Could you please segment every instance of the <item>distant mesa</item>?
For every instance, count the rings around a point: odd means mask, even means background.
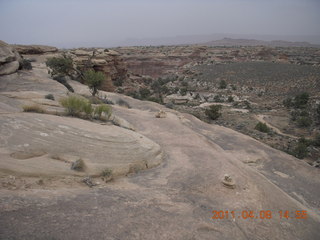
[[[228,38],[224,38],[220,40],[216,40],[204,43],[203,45],[210,46],[226,46],[230,47],[235,46],[259,46],[280,47],[315,47],[320,48],[320,45],[310,44],[312,43],[306,42],[294,42],[278,40],[270,41],[265,41],[253,39],[238,39]]]

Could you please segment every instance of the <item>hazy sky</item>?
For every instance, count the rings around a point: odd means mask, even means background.
[[[0,0],[0,39],[9,43],[42,44],[54,45],[60,47],[65,47],[87,45],[103,45],[108,46],[119,45],[127,39],[138,38],[149,38],[172,37],[184,35],[223,33],[271,35],[320,35],[320,0]]]

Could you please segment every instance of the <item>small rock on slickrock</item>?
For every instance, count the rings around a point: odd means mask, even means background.
[[[158,118],[166,118],[167,115],[166,112],[165,112],[162,110],[161,110],[155,114],[155,117]]]
[[[230,175],[226,174],[225,174],[223,179],[222,182],[225,187],[233,189],[235,188],[235,182],[231,177]]]

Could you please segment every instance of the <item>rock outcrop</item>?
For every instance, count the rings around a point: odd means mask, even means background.
[[[4,42],[0,40],[0,75],[6,75],[11,74],[15,72],[19,69],[21,58],[20,56],[11,46]]]
[[[42,54],[47,53],[56,52],[59,50],[55,47],[42,45],[11,45],[18,53],[23,54]]]
[[[82,70],[92,69],[103,72],[106,76],[106,79],[102,85],[100,89],[107,91],[113,91],[115,85],[120,85],[127,77],[127,70],[123,60],[119,53],[115,51],[106,49],[76,49],[68,52],[67,55],[72,58],[77,67]]]

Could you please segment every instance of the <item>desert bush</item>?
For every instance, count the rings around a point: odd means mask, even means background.
[[[117,103],[118,105],[126,107],[130,109],[131,107],[129,103],[121,98],[117,101]]]
[[[155,102],[160,104],[164,103],[163,102],[161,97],[151,96],[152,97],[148,97],[147,100],[150,101]]]
[[[104,104],[100,105],[96,107],[95,106],[94,112],[94,116],[101,120],[106,120],[110,119],[112,112],[112,110],[111,106]]]
[[[47,59],[46,64],[51,70],[50,72],[51,76],[60,75],[66,76],[70,76],[74,70],[73,66],[73,62],[71,58],[65,57],[53,57]]]
[[[32,68],[31,61],[30,61],[26,59],[22,59],[22,61],[20,63],[20,68],[26,70],[31,70]]]
[[[103,170],[100,175],[102,176],[100,177],[103,177],[106,182],[111,180],[112,178],[112,169],[108,168],[107,168]]]
[[[293,155],[298,158],[301,159],[302,159],[307,156],[308,152],[308,143],[305,138],[300,138],[297,145],[296,146],[293,151]]]
[[[72,163],[71,168],[72,170],[79,171],[83,171],[85,168],[85,164],[83,160],[81,159],[80,159],[76,160],[76,161]]]
[[[318,147],[320,147],[320,134],[317,134],[313,141],[312,140],[312,145]]]
[[[184,96],[187,94],[187,88],[186,87],[182,87],[179,92],[180,92],[181,95]]]
[[[234,100],[233,96],[229,96],[228,98],[228,102],[234,102]]]
[[[47,94],[46,96],[45,94],[45,99],[53,100],[54,102],[55,99],[53,95],[54,94]]]
[[[261,132],[267,133],[270,132],[270,128],[264,123],[260,122],[255,126],[255,129]]]
[[[68,96],[70,97],[62,98],[60,101],[61,105],[64,107],[68,115],[79,117],[81,117],[84,112],[87,115],[88,112],[92,111],[92,107],[90,110],[89,104],[91,106],[90,102],[87,100],[81,97],[75,96]]]
[[[283,105],[287,108],[289,108],[293,106],[293,103],[292,98],[287,98],[283,100]]]
[[[310,127],[312,123],[312,119],[308,116],[302,116],[297,118],[297,123],[299,127]]]
[[[223,100],[221,95],[217,95],[214,97],[214,101],[217,102],[224,102],[224,100]]]
[[[96,72],[93,70],[89,70],[84,73],[84,80],[85,82],[88,86],[91,92],[92,96],[94,96],[98,93],[98,89],[101,85],[104,80],[105,80],[105,76],[104,73],[100,72]]]
[[[295,95],[294,102],[294,106],[297,108],[304,108],[307,104],[309,100],[309,96],[310,97],[308,93],[305,92],[300,94],[296,96]]]
[[[211,105],[207,110],[206,108],[205,113],[208,118],[209,116],[209,119],[214,120],[218,119],[221,115],[221,111],[222,107],[221,105]]]
[[[41,106],[37,105],[24,105],[23,107],[23,111],[26,112],[30,112],[41,113],[45,113],[45,111]]]
[[[227,86],[227,84],[225,80],[221,80],[219,83],[219,88],[221,89],[225,89]]]
[[[151,93],[149,89],[147,88],[140,88],[139,91],[139,93],[142,99],[145,99],[149,97]]]
[[[252,109],[251,105],[249,101],[245,100],[244,103],[245,104],[245,108],[249,110]]]

